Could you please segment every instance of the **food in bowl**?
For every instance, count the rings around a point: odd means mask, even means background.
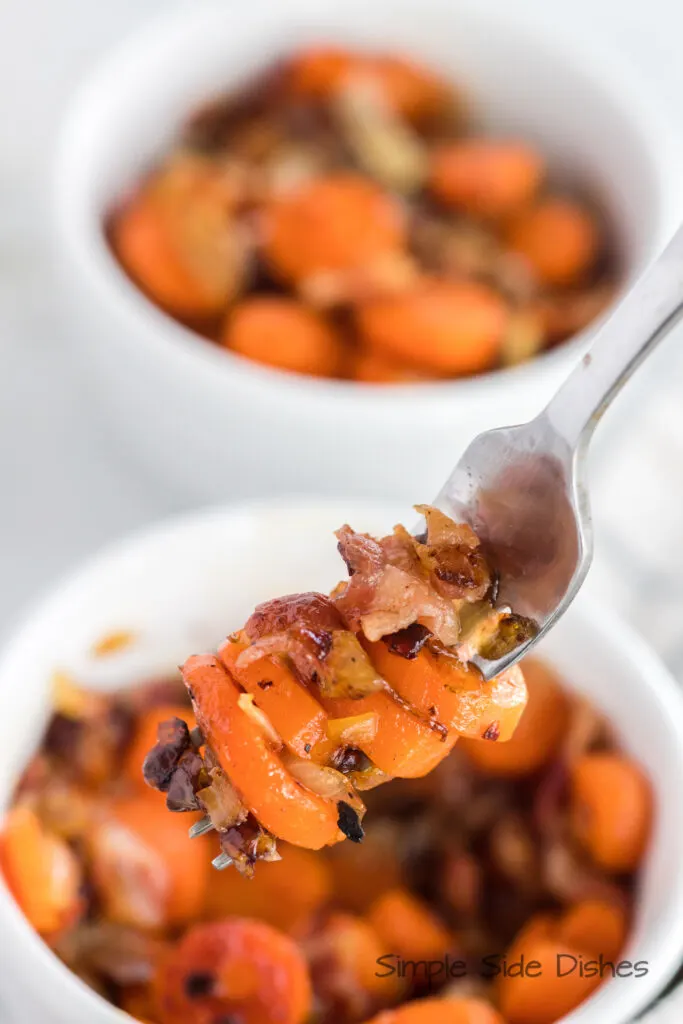
[[[209,837],[187,838],[188,817],[168,814],[163,796],[146,785],[139,766],[161,723],[176,715],[194,726],[188,695],[179,679],[147,680],[108,695],[82,688],[59,672],[53,687],[54,710],[39,749],[24,771],[3,826],[0,848],[5,877],[25,915],[57,955],[105,998],[147,1024],[321,1024],[551,1024],[590,995],[603,980],[643,966],[620,960],[633,910],[638,867],[647,843],[653,799],[642,769],[621,752],[607,722],[539,660],[524,662],[530,700],[515,736],[505,745],[467,738],[426,778],[400,780],[365,794],[372,812],[363,844],[341,843],[317,852],[281,843],[277,862],[263,863],[252,880],[234,871],[211,871]],[[520,975],[521,959],[545,969]]]
[[[317,377],[383,384],[462,377],[520,363],[582,330],[611,302],[617,275],[609,226],[591,197],[575,182],[565,182],[534,144],[518,137],[484,137],[470,121],[462,94],[429,70],[399,56],[319,47],[296,52],[232,95],[221,97],[189,118],[174,145],[111,213],[107,229],[113,250],[128,275],[162,310],[234,354],[277,369]]]

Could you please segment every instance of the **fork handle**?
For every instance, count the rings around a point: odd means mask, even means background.
[[[591,347],[555,395],[542,414],[573,449],[587,444],[597,423],[615,396],[641,363],[683,315],[683,224],[656,260],[645,270],[597,333]]]

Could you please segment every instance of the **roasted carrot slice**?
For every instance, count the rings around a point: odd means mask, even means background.
[[[378,724],[376,733],[369,739],[359,741],[358,746],[380,770],[393,777],[410,778],[425,776],[444,759],[453,747],[458,737],[454,731],[448,732],[435,720],[431,722],[426,718],[413,711],[385,690],[357,700],[329,699],[321,700],[331,719],[376,712]]]
[[[586,899],[569,908],[559,921],[556,931],[557,937],[572,947],[580,949],[597,957],[602,956],[604,960],[617,959],[625,944],[627,932],[627,916],[625,908],[613,901],[594,899]]]
[[[506,1024],[501,1015],[487,1001],[476,999],[448,999],[432,998],[412,1002],[406,1005],[381,1013],[365,1024]]]
[[[453,948],[455,940],[453,935],[433,912],[421,901],[404,888],[397,888],[382,895],[373,903],[368,912],[367,919],[386,944],[387,949],[398,953],[406,959],[419,961],[443,958],[447,952]]]
[[[338,826],[339,812],[335,801],[318,795],[302,785],[286,768],[280,755],[262,729],[239,705],[240,691],[230,675],[214,656],[194,656],[185,663],[183,674],[193,701],[197,718],[206,740],[246,806],[263,826],[277,837],[299,846],[318,849],[344,838]]]
[[[290,63],[288,75],[289,87],[295,95],[310,99],[330,101],[352,82],[360,80],[366,81],[379,92],[383,101],[394,111],[411,120],[420,121],[437,115],[448,103],[449,90],[441,79],[432,72],[413,61],[393,55],[352,53],[343,49],[331,47],[315,47],[298,54]]]
[[[499,976],[497,986],[498,1004],[507,1024],[554,1024],[586,999],[601,983],[599,972],[596,977],[583,976],[578,968],[583,953],[564,941],[542,936],[533,937],[524,928],[522,934],[516,939],[507,955],[508,962],[518,961],[523,953],[526,963],[537,961],[541,966],[542,974],[528,974]]]
[[[243,300],[232,309],[224,325],[222,341],[226,348],[256,362],[290,372],[319,377],[333,377],[341,375],[344,359],[343,344],[335,329],[319,314],[295,299],[273,296],[255,296]]]
[[[569,702],[558,678],[550,668],[535,659],[524,659],[522,669],[528,692],[528,700],[517,729],[507,743],[492,743],[485,740],[463,740],[462,747],[470,761],[483,771],[491,774],[515,777],[531,774],[548,761],[557,750],[560,739],[566,729],[569,713]]]
[[[45,829],[35,813],[29,807],[19,805],[10,810],[5,820],[0,841],[0,864],[11,892],[33,927],[43,935],[49,936],[72,924],[82,911],[82,901],[80,896],[81,868],[75,855],[66,843]]]
[[[327,714],[312,694],[302,686],[282,659],[274,658],[263,658],[244,667],[237,667],[238,656],[248,647],[248,643],[235,639],[228,639],[219,650],[219,659],[246,692],[252,694],[256,704],[269,718],[285,744],[299,757],[309,757],[312,746],[326,739]]]
[[[388,976],[378,969],[378,962],[387,952],[384,941],[369,922],[358,916],[339,912],[329,914],[320,927],[314,930],[309,956],[314,989],[324,1004],[339,1005],[348,1004],[355,1019],[380,1007],[390,1005],[398,1000],[405,986],[395,973]]]
[[[236,870],[215,872],[207,889],[204,916],[211,920],[219,920],[231,916],[249,917],[261,920],[285,932],[298,932],[328,899],[332,891],[332,879],[330,866],[320,854],[279,842],[278,851],[281,861],[260,864],[259,869],[251,879],[245,878]],[[341,844],[341,846],[362,849],[354,844]]]
[[[400,207],[396,201],[367,178],[351,174],[339,174],[319,178],[276,200],[265,210],[263,228],[265,257],[276,274],[288,281],[298,282],[324,271],[355,271],[370,267],[379,259],[403,247],[405,240],[405,221]]]
[[[302,954],[291,939],[264,923],[247,919],[236,918],[226,921],[196,925],[186,933],[161,967],[155,985],[160,1024],[187,1024],[191,1021],[206,1024],[220,1020],[234,1020],[244,1024],[303,1024],[311,1009],[311,990],[307,966]]]
[[[423,647],[414,658],[408,659],[391,652],[383,641],[365,644],[374,666],[400,696],[423,713],[433,716],[450,730],[454,730],[464,736],[479,737],[487,734],[499,741],[509,740],[515,730],[526,703],[526,688],[521,670],[513,669],[487,684],[476,671],[451,658],[440,657]]]
[[[572,200],[550,197],[541,201],[520,214],[511,224],[508,231],[508,241],[512,249],[526,259],[542,281],[547,284],[564,286],[579,283],[590,272],[598,256],[601,243],[600,233],[594,215],[582,205]]]
[[[193,729],[196,723],[194,714],[189,706],[180,704],[164,704],[151,707],[140,715],[137,720],[133,737],[124,759],[123,774],[138,789],[148,792],[149,788],[143,777],[142,766],[146,756],[155,745],[157,741],[157,731],[159,724],[174,718],[178,718],[186,722],[189,728]]]
[[[493,367],[498,357],[508,320],[509,313],[505,302],[497,292],[485,285],[474,281],[450,281],[426,277],[419,284],[399,294],[369,299],[357,307],[357,324],[361,338],[369,348],[389,357],[412,362],[442,374],[468,374],[485,371]]]
[[[205,844],[189,839],[188,830],[193,819],[189,815],[171,814],[151,790],[104,807],[101,820],[93,830],[89,840],[94,884],[109,919],[121,924],[154,930],[186,924],[200,914],[211,867]]]
[[[639,767],[623,755],[615,753],[584,754],[572,767],[570,780],[571,821],[575,836],[597,863],[606,870],[614,872],[627,872],[635,870],[643,857],[650,831],[652,816],[652,795],[649,783]]]
[[[539,153],[529,145],[515,140],[467,139],[440,146],[433,152],[430,174],[430,185],[432,193],[445,204],[475,216],[496,217],[509,214],[530,201],[539,187],[544,169],[543,161]]]

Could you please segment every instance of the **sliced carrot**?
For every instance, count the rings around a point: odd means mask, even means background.
[[[194,819],[189,815],[168,813],[163,801],[158,801],[152,791],[114,802],[103,810],[101,821],[96,825],[89,839],[94,884],[109,919],[121,924],[155,930],[186,924],[200,914],[211,869],[205,845],[189,838],[188,831]]]
[[[586,999],[602,983],[599,973],[594,977],[584,976],[578,971],[583,952],[569,946],[565,941],[538,937],[534,939],[515,940],[506,958],[510,963],[519,960],[523,952],[527,968],[535,961],[537,965],[533,969],[515,976],[499,976],[497,985],[498,1005],[507,1024],[554,1024]]]
[[[478,999],[451,999],[431,998],[412,1002],[400,1007],[381,1013],[365,1024],[506,1024],[501,1015],[486,1001]]]
[[[635,870],[643,857],[650,831],[652,816],[652,794],[648,780],[638,766],[623,755],[615,753],[592,753],[579,758],[572,767],[570,779],[571,820],[574,834],[598,865],[611,872],[627,872]]]
[[[313,695],[299,682],[283,660],[276,658],[264,658],[243,667],[236,666],[239,656],[248,647],[248,643],[235,639],[228,639],[218,651],[219,658],[234,678],[246,692],[252,694],[258,707],[267,715],[285,744],[299,757],[308,757],[313,746],[325,740],[328,716]]]
[[[140,715],[137,720],[134,734],[125,756],[123,767],[123,776],[137,788],[148,792],[149,788],[143,779],[142,768],[145,757],[157,742],[157,728],[163,722],[176,717],[186,722],[189,728],[193,729],[196,723],[194,714],[189,706],[180,704],[164,704],[151,707]]]
[[[391,652],[382,641],[364,644],[377,670],[403,699],[423,713],[433,716],[450,730],[454,730],[464,736],[479,737],[495,728],[496,740],[510,740],[525,707],[527,694],[524,680],[520,669],[513,669],[487,684],[476,671],[450,658],[440,658],[424,648],[411,660]]]
[[[341,373],[344,357],[342,341],[332,326],[319,314],[295,299],[276,296],[253,296],[240,302],[231,311],[223,327],[222,342],[225,347],[256,362],[291,372],[323,377],[335,377]]]
[[[627,916],[625,908],[613,901],[594,899],[587,899],[569,908],[560,920],[556,931],[558,938],[575,948],[580,949],[597,957],[601,956],[606,960],[617,959],[625,944],[627,932]]]
[[[432,72],[413,61],[392,55],[359,54],[333,47],[314,47],[299,53],[290,63],[288,77],[289,86],[295,95],[307,98],[326,101],[333,99],[351,82],[361,79],[372,84],[390,108],[408,119],[420,121],[438,114],[448,102],[449,90],[443,81]]]
[[[196,925],[188,931],[168,957],[158,974],[155,990],[161,1024],[187,1024],[191,1021],[204,1022],[233,1019],[243,1024],[303,1024],[311,1010],[311,989],[307,967],[303,955],[291,939],[264,923],[242,918],[234,918],[226,921]]]
[[[594,216],[582,205],[574,201],[561,198],[546,198],[522,213],[509,225],[508,240],[511,248],[525,258],[543,282],[552,285],[568,285],[577,283],[587,275],[597,259],[601,242],[599,229]]]
[[[278,851],[282,859],[276,862],[260,864],[253,878],[247,879],[234,869],[215,873],[207,889],[204,917],[211,920],[218,920],[230,916],[252,917],[263,921],[285,932],[298,932],[311,917],[329,898],[332,890],[331,868],[323,857],[311,851],[279,842]],[[363,848],[346,842],[341,847]]]
[[[447,952],[453,948],[456,939],[429,907],[404,888],[398,888],[385,893],[374,902],[368,911],[367,919],[391,951],[399,954],[407,960],[427,960],[443,958]]]
[[[371,349],[389,357],[413,362],[440,373],[463,374],[482,372],[493,367],[498,357],[509,314],[504,300],[492,288],[474,281],[449,281],[426,277],[417,286],[400,294],[372,299],[360,304],[357,311],[357,323],[361,338]]]
[[[299,846],[318,849],[344,838],[338,827],[338,810],[335,801],[317,795],[305,787],[291,775],[261,729],[239,706],[240,691],[230,675],[214,656],[193,656],[185,664],[183,674],[192,697],[198,721],[208,744],[245,804],[263,826],[277,837]]]
[[[240,259],[231,222],[231,211],[234,204],[234,190],[215,164],[190,156],[177,156],[146,182],[113,216],[110,231],[113,248],[127,272],[153,300],[174,315],[189,319],[215,316],[225,308],[234,291],[240,275]]]
[[[430,187],[433,194],[443,203],[475,216],[494,218],[509,214],[530,201],[539,187],[544,171],[544,163],[539,153],[531,146],[515,140],[477,139],[466,139],[438,147],[433,154],[430,172]]]
[[[374,736],[358,743],[359,747],[380,770],[393,777],[412,778],[424,776],[440,763],[452,749],[458,737],[454,730],[446,734],[423,717],[415,713],[384,690],[358,700],[330,699],[321,700],[331,718],[373,713],[377,714],[378,727]]]
[[[47,937],[74,923],[83,907],[80,891],[82,876],[80,863],[68,845],[43,827],[37,816],[29,807],[20,805],[10,810],[5,820],[0,838],[0,864],[11,892],[27,918],[36,930]]]
[[[287,281],[299,282],[320,272],[362,270],[393,251],[403,248],[405,240],[405,221],[399,204],[370,180],[354,174],[338,174],[318,178],[301,186],[298,190],[274,201],[264,212],[264,252],[267,260],[276,273]]]
[[[461,745],[469,760],[486,773],[515,777],[531,774],[548,761],[557,750],[560,739],[566,728],[569,715],[569,702],[559,680],[551,669],[534,659],[525,659],[522,668],[528,691],[528,701],[514,735],[505,743],[493,743],[486,740],[464,740]]]

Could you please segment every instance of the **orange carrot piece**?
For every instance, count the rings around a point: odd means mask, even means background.
[[[599,972],[596,977],[582,977],[577,967],[583,952],[569,946],[565,941],[539,937],[535,939],[516,940],[507,955],[508,962],[519,960],[522,953],[528,966],[533,960],[540,964],[542,973],[537,975],[538,968],[534,967],[534,975],[524,974],[517,976],[499,976],[497,985],[498,1005],[507,1024],[554,1024],[586,999],[601,984]],[[576,969],[570,972],[573,962]]]
[[[492,743],[485,740],[463,740],[462,747],[470,761],[483,771],[489,774],[516,777],[531,774],[548,761],[555,751],[567,725],[569,713],[569,702],[559,681],[551,669],[534,659],[524,659],[522,669],[528,691],[528,701],[516,731],[507,743]]]
[[[274,272],[287,281],[299,282],[318,273],[328,271],[356,271],[372,265],[387,254],[403,248],[405,240],[405,221],[399,204],[370,180],[354,174],[339,174],[319,178],[302,186],[296,191],[274,201],[264,212],[264,254]]]
[[[231,310],[223,328],[222,343],[228,349],[256,362],[290,372],[319,377],[336,377],[342,372],[344,349],[340,338],[332,326],[319,314],[295,299],[276,296],[253,296],[242,301]]]
[[[501,1015],[486,1001],[478,999],[463,999],[431,998],[411,1002],[406,1005],[381,1013],[365,1024],[506,1024]]]
[[[50,936],[75,922],[83,907],[80,895],[81,868],[76,856],[65,842],[45,829],[35,813],[26,806],[18,805],[10,810],[5,820],[0,838],[0,863],[10,891],[33,927],[44,936]]]
[[[408,59],[392,55],[355,54],[343,49],[331,47],[314,47],[301,52],[291,61],[288,71],[289,87],[295,95],[315,100],[330,101],[350,83],[360,80],[369,82],[379,93],[389,108],[410,120],[421,121],[439,113],[448,102],[449,90],[441,79],[429,70]]]
[[[124,758],[123,771],[124,777],[140,790],[149,792],[149,788],[145,782],[142,772],[142,767],[146,756],[155,745],[157,741],[157,731],[159,724],[175,717],[185,721],[190,729],[194,728],[196,723],[194,714],[189,706],[180,704],[164,704],[151,707],[140,715],[137,720],[133,737]]]
[[[341,840],[343,836],[338,827],[338,810],[335,801],[321,797],[306,788],[293,777],[258,725],[242,711],[238,703],[240,691],[230,675],[214,656],[193,656],[185,664],[183,674],[192,697],[198,721],[206,740],[246,806],[267,830],[294,845],[317,849]]]
[[[334,900],[342,909],[357,914],[365,914],[372,902],[385,892],[403,885],[404,881],[403,872],[397,854],[395,836],[391,829],[384,829],[380,825],[369,829],[361,844],[343,843],[331,848],[326,855],[334,880]]]
[[[546,198],[522,213],[511,223],[508,233],[508,241],[512,249],[525,258],[544,283],[551,285],[569,285],[579,283],[593,267],[600,249],[600,232],[594,216],[582,205],[572,200],[560,198]]]
[[[443,203],[474,216],[495,218],[510,214],[530,201],[540,185],[544,170],[544,163],[539,153],[531,146],[515,140],[477,139],[467,139],[446,144],[436,149],[432,157],[430,173],[431,192]]]
[[[368,910],[367,919],[390,950],[409,960],[422,960],[441,959],[454,945],[454,936],[430,909],[406,889],[398,888],[381,895]]]
[[[427,719],[414,713],[386,691],[379,691],[369,696],[359,699],[324,699],[322,703],[330,717],[344,717],[375,712],[378,717],[378,728],[373,737],[364,741],[359,741],[359,747],[380,770],[393,777],[414,778],[426,775],[444,759],[452,749],[458,737],[454,730],[445,735],[443,731],[433,727]]]
[[[297,932],[309,921],[311,917],[330,897],[332,890],[332,880],[330,866],[322,856],[299,847],[278,843],[278,850],[282,859],[276,862],[260,864],[253,878],[247,879],[234,869],[215,873],[207,890],[204,917],[210,920],[219,920],[231,916],[256,918],[284,932]],[[339,844],[343,847],[362,848],[363,844],[358,847],[353,844]]]
[[[492,288],[474,281],[449,281],[426,277],[417,286],[400,294],[375,298],[358,305],[357,323],[361,338],[371,349],[391,358],[414,362],[437,373],[459,375],[481,372],[493,368],[499,354],[509,315],[506,303]]]
[[[479,737],[494,730],[498,741],[510,740],[526,704],[526,688],[521,670],[513,669],[487,684],[477,672],[454,659],[440,658],[424,648],[411,660],[392,653],[382,641],[365,644],[374,666],[400,696],[423,713],[434,717],[448,728],[464,736]]]
[[[574,834],[598,865],[611,872],[630,872],[637,868],[643,856],[649,835],[652,817],[652,795],[649,783],[639,766],[619,753],[592,753],[579,758],[572,767],[570,781],[571,820]]]
[[[617,960],[624,946],[627,934],[627,916],[625,908],[615,902],[597,899],[587,899],[569,908],[560,920],[556,932],[558,938],[574,948],[579,949],[596,957],[602,956],[604,960]]]
[[[247,919],[235,918],[226,921],[196,925],[187,932],[167,958],[158,974],[155,985],[158,1013],[162,1024],[186,1024],[190,1021],[240,1020],[240,1024],[303,1024],[311,1010],[311,989],[307,966],[302,953],[290,938],[264,923]]]
[[[164,801],[158,801],[153,793],[149,792],[114,802],[103,810],[102,817],[89,838],[94,883],[107,917],[121,924],[156,930],[186,924],[200,914],[211,869],[205,845],[189,838],[188,831],[194,819],[189,815],[168,813]]]
[[[401,981],[396,975],[382,977],[382,972],[378,970],[378,962],[387,952],[384,940],[369,922],[352,914],[336,912],[329,915],[316,937],[316,952],[321,956],[323,967],[323,987],[332,972],[335,985],[343,994],[360,990],[367,999],[364,1009],[368,1011],[382,1005],[388,1005],[397,1000],[403,988]]]
[[[240,640],[228,639],[220,648],[218,654],[220,660],[234,678],[246,692],[252,694],[256,704],[268,717],[285,744],[300,757],[310,757],[311,749],[317,744],[326,740],[327,714],[312,694],[299,682],[283,660],[276,658],[263,658],[244,667],[237,667],[237,660],[249,644]]]

